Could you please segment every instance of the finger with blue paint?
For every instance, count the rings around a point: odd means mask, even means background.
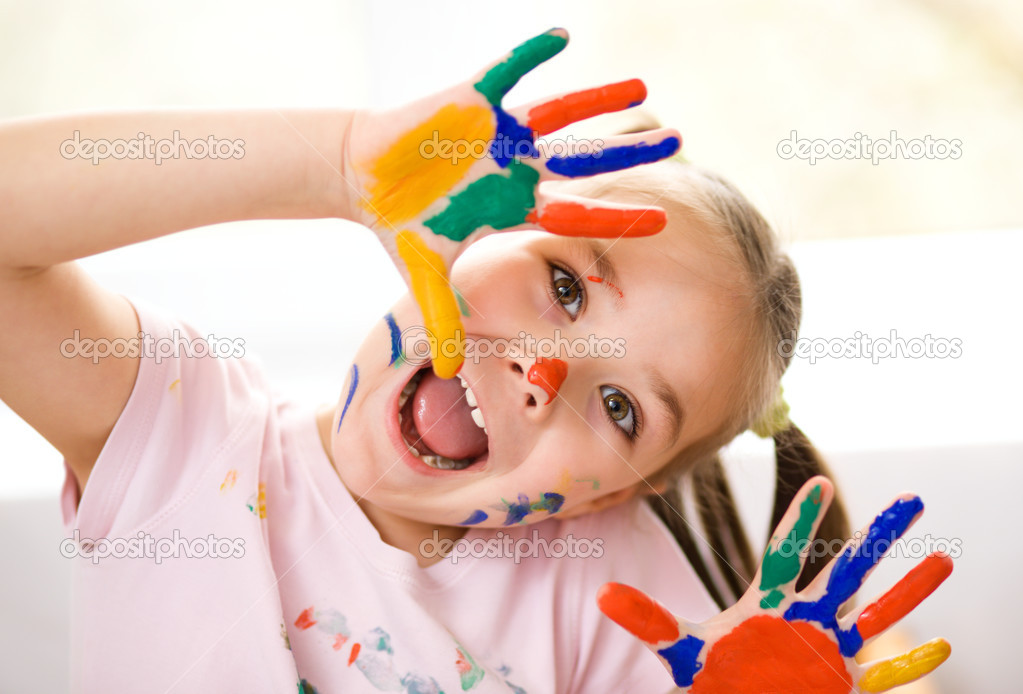
[[[613,238],[657,234],[667,223],[661,208],[613,205],[580,198],[540,194],[540,181],[593,175],[659,160],[676,153],[682,140],[674,129],[607,139],[598,156],[575,154],[544,156],[536,147],[536,136],[592,116],[641,104],[647,91],[638,79],[563,95],[515,110],[505,110],[502,100],[523,76],[564,49],[568,40],[566,31],[556,28],[527,41],[466,82],[401,109],[383,113],[358,112],[353,119],[341,167],[361,202],[356,217],[376,231],[411,289],[421,311],[431,346],[434,372],[447,379],[458,373],[464,354],[462,314],[448,279],[449,268],[470,243],[493,232],[540,227],[556,234]]]
[[[679,618],[640,591],[620,584],[606,584],[597,596],[600,609],[654,651],[680,688],[698,694],[759,694],[781,690],[791,694],[847,694],[854,691],[882,692],[922,677],[940,665],[951,653],[947,642],[938,638],[896,658],[860,665],[853,659],[865,643],[883,632],[922,602],[951,573],[951,559],[940,553],[928,557],[886,594],[855,614],[838,619],[838,611],[858,589],[894,539],[902,536],[924,509],[918,497],[907,495],[896,499],[864,532],[860,541],[849,545],[804,591],[795,592],[796,580],[806,560],[808,544],[833,498],[833,488],[824,477],[811,479],[797,494],[775,532],[750,588],[736,605],[702,624],[693,624]]]

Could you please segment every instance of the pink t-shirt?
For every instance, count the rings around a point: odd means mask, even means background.
[[[69,471],[61,500],[68,534],[84,542],[74,563],[72,589],[72,679],[75,692],[296,692],[449,692],[663,692],[672,689],[671,680],[654,655],[596,609],[595,593],[603,583],[614,580],[644,589],[681,616],[700,621],[718,612],[670,534],[645,503],[634,502],[581,518],[496,529],[470,529],[450,557],[421,569],[412,556],[382,542],[333,469],[321,443],[312,410],[275,400],[254,358],[180,356],[142,359],[132,395],[95,465],[82,499]],[[200,338],[202,333],[135,301],[142,331],[154,338]],[[514,549],[534,555],[514,560]]]

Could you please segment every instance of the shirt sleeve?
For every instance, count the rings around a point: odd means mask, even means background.
[[[295,691],[299,679],[286,635],[272,564],[265,545],[265,497],[259,475],[275,454],[271,400],[257,364],[232,352],[209,352],[224,348],[192,327],[134,301],[140,324],[140,365],[133,391],[98,458],[79,502],[74,477],[67,477],[62,501],[64,518],[76,543],[60,545],[71,561],[70,667],[72,692],[145,691]]]
[[[77,528],[83,536],[101,537],[113,534],[127,534],[167,511],[196,485],[219,450],[241,434],[240,428],[258,425],[260,411],[269,408],[269,396],[260,365],[249,357],[243,357],[243,341],[203,336],[195,327],[170,317],[143,302],[129,298],[140,321],[139,338],[128,343],[139,352],[139,369],[132,393],[94,465],[83,494],[65,460],[65,480],[61,498],[62,515],[66,530]]]

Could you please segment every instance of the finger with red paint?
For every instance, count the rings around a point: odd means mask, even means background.
[[[544,136],[557,131],[569,125],[591,117],[626,109],[643,103],[647,95],[646,85],[640,79],[631,79],[625,81],[551,97],[509,110],[513,117],[519,122],[524,123],[537,136]]]
[[[563,236],[616,239],[621,238],[634,238],[654,235],[663,230],[667,223],[667,215],[661,208],[647,208],[607,202],[596,203],[591,199],[560,193],[540,192],[537,197],[537,208],[527,218],[528,222],[552,233]]]
[[[857,590],[893,540],[901,536],[924,509],[919,498],[907,495],[898,498],[872,522],[858,543],[847,545],[840,556],[822,571],[823,580],[814,582],[802,592],[795,592],[796,579],[805,561],[805,550],[832,498],[832,488],[825,478],[813,478],[799,491],[778,527],[751,587],[736,605],[700,625],[681,620],[639,590],[617,584],[605,584],[598,596],[599,609],[655,651],[678,685],[688,692],[708,694],[749,694],[782,691],[792,694],[847,694],[852,691],[881,692],[914,680],[937,668],[950,654],[948,643],[938,638],[896,658],[860,665],[853,659],[865,642],[883,632],[921,603],[951,573],[951,559],[939,553],[927,558],[889,591],[855,615],[839,620],[838,611]]]
[[[953,560],[944,552],[934,552],[924,559],[892,588],[853,615],[844,619],[845,627],[854,624],[865,645],[894,625],[919,605],[943,583],[951,573],[953,568]]]

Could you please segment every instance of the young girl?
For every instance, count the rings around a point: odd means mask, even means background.
[[[870,555],[879,532],[903,533],[921,511],[909,497],[897,500],[820,580],[796,594],[818,571],[779,542],[846,536],[842,518],[812,448],[785,416],[776,393],[786,363],[772,346],[799,326],[799,282],[764,222],[737,191],[718,177],[677,161],[624,170],[672,156],[680,143],[671,129],[607,139],[600,155],[543,157],[533,138],[584,117],[643,101],[643,86],[635,80],[507,112],[500,101],[520,76],[562,49],[568,37],[559,29],[534,38],[465,84],[391,113],[316,111],[91,115],[11,122],[0,133],[7,161],[3,182],[0,396],[63,453],[68,473],[63,496],[65,523],[80,545],[74,571],[72,679],[80,691],[397,691],[660,692],[674,682],[697,691],[848,691],[856,684],[877,692],[927,672],[943,658],[939,646],[915,655],[931,664],[862,672],[851,660],[861,646],[934,590],[903,582],[873,621],[836,616],[878,558]],[[200,332],[141,301],[111,294],[89,280],[72,260],[184,229],[241,219],[339,217],[361,222],[376,231],[413,290],[365,338],[336,406],[313,410],[273,399],[260,369],[249,360],[208,356]],[[775,438],[779,456],[775,543],[755,568],[715,454],[724,444],[752,425]],[[144,149],[94,162],[80,144],[137,135],[142,140],[210,140],[207,158],[165,156],[158,167]],[[689,480],[729,595],[716,588],[681,512],[682,476]],[[616,582],[636,586],[703,627],[682,624],[648,598]],[[941,557],[924,568],[929,587],[948,566]],[[639,640],[599,614],[599,606]],[[479,143],[479,156],[455,159]]]

